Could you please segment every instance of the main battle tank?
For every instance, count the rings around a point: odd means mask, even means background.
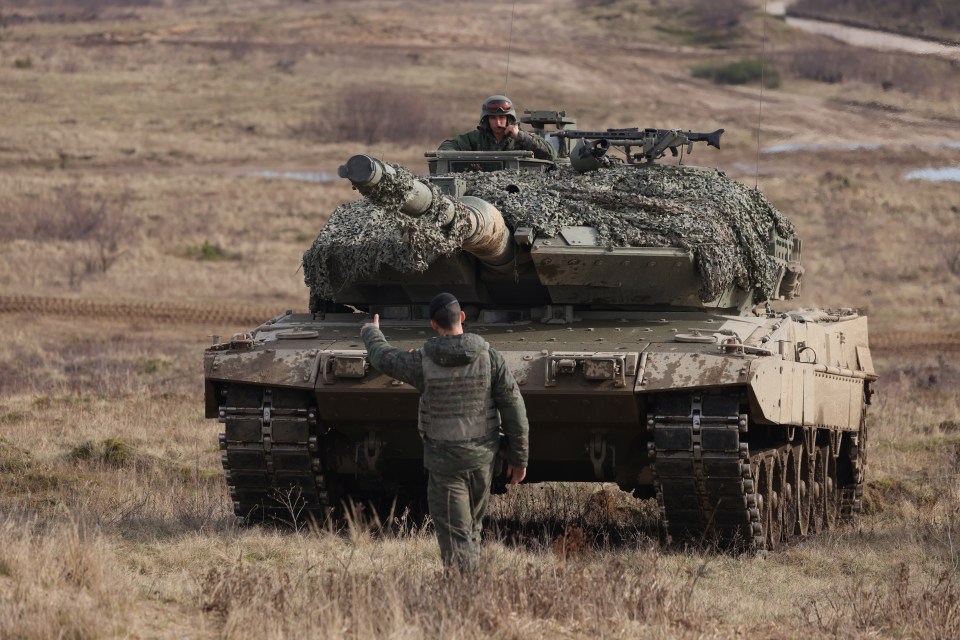
[[[431,335],[427,304],[441,290],[455,294],[467,315],[466,330],[479,334],[504,355],[522,390],[531,426],[528,482],[568,481],[613,482],[640,497],[657,498],[667,536],[743,543],[765,549],[833,526],[859,512],[865,462],[865,411],[875,376],[867,340],[867,319],[850,310],[773,310],[799,293],[801,243],[792,226],[762,195],[712,169],[654,162],[667,152],[690,151],[695,141],[719,148],[720,135],[656,129],[574,130],[563,112],[529,112],[526,119],[560,151],[557,165],[532,158],[529,152],[437,152],[428,154],[432,174],[419,179],[403,168],[364,155],[351,157],[339,170],[364,197],[338,208],[302,260],[310,292],[309,313],[287,313],[205,350],[206,415],[226,425],[220,439],[227,482],[239,517],[324,517],[344,502],[396,496],[416,499],[423,490],[422,448],[416,427],[418,391],[371,369],[358,330],[376,312],[391,344],[415,350]]]

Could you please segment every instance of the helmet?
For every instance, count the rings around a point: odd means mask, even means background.
[[[501,95],[494,95],[487,98],[483,103],[480,120],[483,122],[487,116],[496,115],[507,115],[508,120],[511,124],[516,122],[516,112],[513,103],[508,97]]]

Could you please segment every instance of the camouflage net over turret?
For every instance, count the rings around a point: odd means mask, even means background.
[[[416,219],[399,212],[414,176],[400,165],[390,165],[397,171],[395,179],[383,182],[372,189],[371,196],[381,202],[393,202],[392,207],[381,207],[366,199],[342,205],[335,210],[312,246],[303,256],[304,281],[310,289],[310,307],[313,311],[322,300],[337,301],[337,292],[357,281],[376,274],[385,265],[401,272],[424,272],[435,260],[457,252],[469,230],[464,217],[458,215],[452,224],[443,229],[440,223],[442,213],[436,206]],[[434,203],[441,202],[442,193],[434,184],[427,183],[434,195]],[[458,214],[463,205],[457,204]]]
[[[617,247],[641,246],[682,248],[692,251],[701,277],[699,297],[704,302],[714,300],[734,284],[747,291],[754,290],[759,301],[773,297],[778,267],[768,254],[770,231],[775,228],[783,237],[793,234],[793,226],[760,192],[729,179],[719,170],[671,165],[609,168],[582,174],[564,166],[546,174],[512,171],[458,174],[467,181],[468,194],[486,200],[498,208],[511,228],[532,227],[539,236],[556,236],[565,226],[591,226],[598,232],[598,245]],[[431,211],[417,219],[397,214],[405,189],[395,188],[396,205],[391,212],[363,200],[339,206],[303,259],[305,281],[311,291],[311,308],[320,300],[336,301],[338,291],[388,266],[400,272],[423,272],[437,259],[459,251],[465,228],[456,223],[445,229],[437,227],[437,212]],[[404,182],[413,178],[405,169],[394,166]]]

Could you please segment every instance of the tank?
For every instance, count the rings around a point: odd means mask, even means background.
[[[415,350],[431,335],[427,304],[441,290],[455,294],[467,315],[465,330],[478,333],[505,356],[525,399],[530,426],[529,482],[605,482],[658,502],[664,534],[670,539],[719,541],[767,550],[835,526],[860,511],[866,457],[865,413],[876,377],[868,344],[867,319],[852,310],[787,309],[801,291],[801,245],[792,224],[761,194],[711,168],[656,162],[669,152],[683,160],[700,141],[719,149],[721,133],[636,128],[581,132],[562,111],[535,111],[523,118],[560,151],[557,164],[534,159],[529,152],[428,152],[429,175],[417,177],[404,168],[361,154],[348,159],[338,171],[362,196],[337,208],[303,258],[310,310],[289,312],[205,349],[205,415],[223,422],[222,459],[236,514],[245,518],[324,519],[345,502],[417,500],[426,486],[417,423],[418,391],[371,368],[359,331],[375,312],[390,343]]]

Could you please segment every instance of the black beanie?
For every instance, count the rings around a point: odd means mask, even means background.
[[[440,310],[446,308],[455,313],[459,313],[461,309],[458,301],[451,293],[444,292],[435,296],[431,301],[429,307],[429,315],[430,319],[435,319]]]

